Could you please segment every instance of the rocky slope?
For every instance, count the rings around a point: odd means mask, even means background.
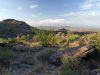
[[[87,75],[100,75],[100,52],[97,51],[94,45],[85,45],[85,46],[73,48],[65,49],[64,51],[60,51],[53,54],[49,57],[49,62],[54,65],[60,66],[62,64],[61,57],[64,55],[70,56],[74,56],[78,57],[81,62],[81,64],[84,62],[83,66],[88,66],[86,67],[90,70],[87,70],[89,74]],[[84,69],[84,72],[87,72],[85,70],[87,69]],[[83,75],[85,74],[80,74]]]
[[[14,19],[7,19],[0,22],[0,37],[14,37],[18,35],[19,34],[31,34],[32,32],[32,28],[31,30],[32,27],[25,23],[26,22],[16,20]]]

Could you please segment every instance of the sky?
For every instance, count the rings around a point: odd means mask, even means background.
[[[63,25],[77,27],[87,27],[96,28],[100,28],[100,0],[0,0],[0,20],[7,19],[15,19],[19,20],[24,21],[32,26],[38,26],[43,25],[48,26],[52,25],[50,26],[59,26]]]

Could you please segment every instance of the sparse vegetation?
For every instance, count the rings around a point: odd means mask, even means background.
[[[19,73],[21,73],[20,70],[24,72],[30,72],[25,70],[28,70],[25,68],[28,68],[33,74],[31,75],[36,75],[33,71],[42,75],[41,73],[42,72],[43,74],[44,75],[57,75],[52,72],[56,72],[59,71],[60,75],[82,75],[81,72],[87,68],[82,67],[84,66],[82,65],[86,66],[87,62],[86,64],[81,63],[84,61],[82,60],[86,60],[88,62],[87,60],[89,57],[86,59],[85,58],[88,56],[83,57],[81,57],[82,54],[81,53],[82,51],[87,50],[84,54],[83,52],[83,56],[84,56],[86,52],[88,53],[90,52],[91,53],[90,56],[92,53],[87,49],[91,49],[87,47],[86,48],[82,48],[81,52],[80,50],[80,57],[75,56],[74,53],[81,49],[81,46],[88,45],[92,44],[93,45],[95,46],[96,44],[96,48],[99,52],[100,50],[100,33],[95,33],[95,32],[87,34],[88,33],[80,34],[69,31],[65,31],[60,30],[56,31],[46,30],[39,30],[41,29],[27,27],[27,26],[27,24],[19,21],[13,20],[13,23],[11,19],[10,21],[11,23],[12,24],[8,26],[12,28],[12,26],[11,25],[16,25],[16,27],[14,26],[15,29],[18,25],[17,24],[21,23],[23,26],[22,25],[22,29],[24,25],[26,26],[25,28],[27,29],[31,29],[31,31],[29,30],[29,32],[24,30],[20,29],[20,32],[16,32],[17,29],[14,30],[14,33],[13,30],[10,32],[5,32],[4,34],[6,33],[10,33],[4,36],[0,37],[0,64],[2,63],[4,63],[4,64],[0,65],[0,70],[4,68],[8,70],[9,68],[11,71],[11,72],[16,69]],[[1,66],[5,64],[6,61],[3,62],[3,60],[7,60],[7,62],[6,64],[8,64],[11,66],[9,67],[2,67],[4,66]],[[6,22],[7,25],[9,20],[7,20],[2,22]],[[13,60],[12,58],[15,56],[15,57]],[[2,27],[1,29],[3,30],[3,27],[1,26]],[[51,72],[46,72],[49,71]],[[84,72],[83,75],[85,74]],[[78,55],[77,53],[76,55]],[[90,65],[89,63],[88,65]],[[60,68],[60,72],[59,70]],[[77,51],[74,51],[75,50]],[[10,75],[10,72],[9,73]],[[45,74],[46,73],[48,74]]]
[[[95,42],[97,50],[100,52],[100,33],[97,33],[96,37],[96,41]]]
[[[73,56],[64,55],[63,54],[62,59],[63,64],[61,68],[62,70],[62,75],[74,75],[72,74],[76,75],[79,75],[79,66],[80,62],[77,57]]]
[[[14,52],[10,51],[12,50],[6,49],[0,49],[0,58],[7,59],[13,58],[14,56]]]

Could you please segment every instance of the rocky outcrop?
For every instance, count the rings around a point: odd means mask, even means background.
[[[74,53],[75,56],[83,58],[88,56],[92,54],[96,49],[94,45],[87,45],[85,46],[84,46],[80,48],[77,50],[75,50],[75,55]]]
[[[93,54],[94,53],[96,49],[94,45],[86,45],[84,46],[80,46],[78,47],[65,49],[64,51],[60,51],[53,54],[49,57],[49,61],[51,64],[60,65],[61,65],[62,61],[61,63],[61,57],[64,55],[71,56],[75,56],[79,58],[83,58],[81,59],[85,58],[84,59],[88,57],[88,56]]]

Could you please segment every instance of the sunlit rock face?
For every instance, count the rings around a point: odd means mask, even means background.
[[[14,19],[7,19],[0,22],[0,36],[3,37],[14,37],[18,35],[19,34],[31,34],[32,32],[31,26],[30,26],[24,22],[23,21],[19,21]]]
[[[61,59],[62,56],[64,55],[71,56],[75,56],[82,59],[87,60],[92,59],[91,55],[92,56],[96,57],[95,54],[97,54],[96,49],[94,45],[86,45],[84,46],[78,47],[66,49],[63,51],[57,52],[51,55],[49,59],[50,63],[52,64],[61,65],[62,64]]]

